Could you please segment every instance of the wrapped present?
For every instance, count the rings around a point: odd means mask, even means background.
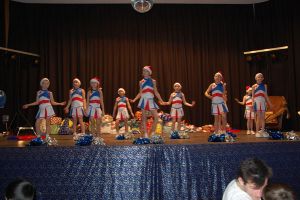
[[[67,135],[71,134],[70,124],[71,125],[73,125],[73,123],[69,118],[65,118],[62,122],[62,124],[59,129],[58,134],[61,135]]]
[[[41,119],[40,125],[40,129],[41,133],[45,134],[46,132],[46,119]]]
[[[50,131],[51,129],[50,134],[53,135],[57,135],[59,131],[60,127],[60,125],[54,124],[52,125],[50,125]]]
[[[169,134],[171,133],[171,126],[163,126],[163,132]]]
[[[156,127],[155,133],[158,134],[160,134],[161,135],[163,131],[163,128],[161,124],[159,122]]]
[[[141,121],[142,116],[142,112],[140,111],[136,111],[135,114],[135,119],[139,121]]]
[[[71,119],[67,118],[66,118],[61,122],[61,126],[65,125],[66,126],[70,128],[73,126],[73,121]]]
[[[135,128],[139,128],[140,126],[140,121],[139,121],[135,119],[132,119],[128,122],[131,129]]]
[[[180,139],[189,139],[190,137],[189,136],[189,132],[185,131],[179,131],[179,135]]]
[[[105,124],[113,122],[113,117],[110,115],[104,115],[102,118],[102,124]]]
[[[62,118],[60,117],[51,117],[50,120],[50,125],[60,125],[62,122]]]

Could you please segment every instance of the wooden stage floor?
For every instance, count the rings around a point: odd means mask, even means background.
[[[207,133],[194,132],[189,134],[190,138],[188,139],[170,139],[165,133],[164,140],[165,144],[220,144],[220,142],[208,142],[208,136],[211,134]],[[256,138],[255,135],[247,135],[245,130],[240,131],[242,132],[237,133],[237,140],[232,143],[223,142],[222,144],[248,143],[271,142],[300,142],[300,141],[273,140],[266,138]],[[102,136],[106,145],[110,146],[127,145],[133,145],[131,140],[116,140],[115,137],[117,135],[104,133]],[[73,137],[70,135],[50,135],[58,141],[58,146],[75,146],[75,142],[73,141]],[[0,147],[25,147],[28,141],[5,140],[7,138],[1,138],[0,143]],[[142,137],[138,133],[135,137]],[[299,135],[299,131],[297,134]]]

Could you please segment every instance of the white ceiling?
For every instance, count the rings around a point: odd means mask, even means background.
[[[130,3],[130,0],[14,0],[14,1],[26,3],[32,3],[51,4],[125,4]],[[155,3],[170,4],[252,4],[264,2],[269,0],[155,0]]]

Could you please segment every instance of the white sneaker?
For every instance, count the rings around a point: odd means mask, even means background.
[[[262,137],[265,138],[269,138],[269,134],[264,130],[262,130],[261,133]]]
[[[256,132],[255,136],[261,138],[268,138],[269,136],[269,135],[266,131],[262,130],[261,130],[257,132]]]
[[[252,135],[255,135],[255,131],[252,130],[250,131]]]
[[[249,135],[251,134],[250,129],[249,131],[248,129],[246,134]]]
[[[260,132],[256,132],[255,135],[255,137],[260,138],[261,136]]]

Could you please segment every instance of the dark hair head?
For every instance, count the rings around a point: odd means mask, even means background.
[[[282,184],[270,184],[272,185],[267,185],[264,190],[264,199],[267,200],[296,200],[296,197],[293,191],[288,185]]]
[[[264,185],[266,179],[270,178],[272,176],[272,172],[271,168],[266,165],[263,161],[256,158],[249,158],[251,159],[247,159],[241,162],[240,168],[237,175],[238,179],[240,177],[246,183],[253,183],[258,187],[260,187]]]
[[[29,182],[22,179],[18,179],[14,181],[10,183],[9,183],[5,190],[5,195],[6,199],[21,200],[32,200],[36,199],[36,190],[34,186]]]

